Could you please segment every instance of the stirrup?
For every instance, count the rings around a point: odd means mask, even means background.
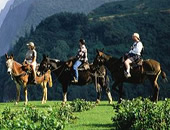
[[[124,74],[126,78],[130,78],[131,76],[131,74],[125,71],[124,70]]]
[[[74,76],[72,82],[73,83],[77,83],[78,81]]]

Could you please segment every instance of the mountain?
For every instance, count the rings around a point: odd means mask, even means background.
[[[31,31],[31,27],[35,27],[39,24],[41,20],[56,13],[63,12],[70,12],[74,13],[79,12],[87,14],[92,10],[107,2],[115,1],[117,0],[99,0],[101,1],[95,0],[56,0],[28,0],[15,0],[8,13],[0,30],[0,34],[1,38],[0,43],[0,56],[2,55],[10,49],[15,43],[18,39],[18,37],[23,36]]]
[[[21,1],[15,0],[13,4],[8,12],[8,13],[1,27],[0,32],[1,39],[0,42],[0,55],[2,55],[9,50],[9,49],[11,45],[11,41],[14,37],[16,33],[16,32],[22,25],[27,15],[27,11],[28,11],[33,0],[19,0]]]
[[[1,26],[9,10],[11,5],[13,4],[14,0],[11,0],[7,2],[5,7],[3,7],[5,8],[1,10],[0,15],[0,29],[1,27]]]
[[[106,53],[116,57],[120,57],[124,54],[129,51],[130,47],[133,43],[131,36],[134,32],[138,32],[145,47],[143,59],[154,59],[160,62],[162,68],[166,73],[168,78],[170,75],[170,62],[169,58],[170,54],[170,46],[169,42],[170,34],[170,5],[169,0],[127,0],[125,1],[119,1],[106,4],[92,11],[87,15],[80,13],[57,13],[41,21],[37,27],[31,29],[30,33],[19,39],[9,53],[13,53],[16,60],[22,63],[24,59],[27,50],[26,43],[32,41],[35,43],[38,54],[38,62],[42,61],[42,55],[45,54],[52,58],[56,58],[62,60],[66,60],[75,55],[78,47],[78,41],[81,37],[85,39],[88,50],[88,58],[90,63],[92,62],[96,54],[96,49],[104,48]],[[0,101],[9,101],[14,99],[15,95],[15,86],[9,75],[6,74],[5,57],[3,56],[0,61]],[[125,90],[126,98],[130,99],[139,96],[147,97],[151,95],[152,91],[150,84],[146,81],[143,85],[131,85],[125,84]],[[89,100],[95,100],[95,87],[90,85],[89,87],[74,87],[70,86],[68,92],[69,92],[68,96],[69,100],[76,98],[85,98]],[[49,98],[51,100],[58,99],[62,99],[62,93],[61,85],[57,82],[56,84],[56,78],[53,78],[54,83],[53,88],[48,90]],[[160,91],[160,99],[169,98],[170,96],[170,83],[163,84],[159,79]],[[37,87],[29,87],[29,99],[34,100],[40,99],[40,89]],[[117,95],[113,92],[114,99],[117,99]]]

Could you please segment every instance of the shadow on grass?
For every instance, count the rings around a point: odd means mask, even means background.
[[[113,130],[115,130],[115,128],[113,124],[93,124],[85,125],[85,124],[82,126],[92,127],[97,128],[101,130],[102,129],[103,130],[107,129],[108,130],[108,129]]]
[[[99,104],[95,106],[112,106],[114,104],[108,104],[110,103],[106,104]]]

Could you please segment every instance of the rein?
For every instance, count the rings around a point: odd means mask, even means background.
[[[56,78],[56,80],[54,80],[54,83],[57,79],[58,80],[58,79],[61,75],[63,72],[65,68],[65,65],[62,70]],[[61,67],[61,66],[60,65],[60,67]]]
[[[55,82],[56,82],[63,72],[65,68],[65,65],[62,70],[61,70],[59,74],[54,81]],[[50,71],[53,72],[57,70],[63,66],[61,64],[60,66]]]

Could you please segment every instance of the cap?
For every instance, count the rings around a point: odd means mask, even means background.
[[[132,35],[136,37],[140,40],[139,34],[138,33],[135,33]]]
[[[34,47],[35,46],[33,42],[29,42],[28,44],[27,42],[27,46],[29,46]]]

